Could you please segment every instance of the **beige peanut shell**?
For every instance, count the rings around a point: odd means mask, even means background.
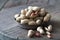
[[[34,35],[34,31],[33,30],[29,30],[27,35],[28,37],[32,37]]]

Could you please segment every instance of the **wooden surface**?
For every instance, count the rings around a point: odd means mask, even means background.
[[[20,28],[18,24],[14,19],[13,16],[18,13],[20,13],[20,10],[25,8],[29,6],[18,6],[16,7],[9,8],[5,9],[2,9],[0,12],[0,35],[1,35],[0,39],[7,40],[18,40],[16,39],[23,40],[50,40],[50,39],[49,39],[45,36],[38,38],[36,37],[32,38],[28,38],[27,35],[27,30],[23,29]],[[52,16],[51,22],[50,22],[53,26],[54,29],[53,32],[54,30],[53,35],[53,39],[51,39],[52,40],[60,40],[60,13],[58,8],[53,9],[55,8],[54,7],[52,8],[47,7],[47,9],[50,13]]]

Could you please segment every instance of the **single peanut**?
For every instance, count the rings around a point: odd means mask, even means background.
[[[44,34],[45,33],[43,29],[40,27],[38,27],[37,30],[38,32],[39,30],[40,34]]]
[[[42,21],[38,19],[37,21],[36,19],[36,24],[39,25],[40,25]]]
[[[48,22],[50,20],[51,16],[50,14],[46,14],[46,16],[45,16],[43,21],[46,22]]]
[[[27,36],[29,37],[33,37],[34,35],[34,31],[33,30],[29,30]]]
[[[19,17],[20,15],[19,14],[15,14],[14,17],[15,18]]]
[[[29,20],[27,19],[23,19],[22,21],[21,19],[21,24],[25,24],[29,22]]]
[[[28,12],[26,14],[27,18],[28,17],[31,15],[32,11],[32,9],[28,10]]]
[[[34,21],[29,21],[28,25],[36,25],[36,22]]]

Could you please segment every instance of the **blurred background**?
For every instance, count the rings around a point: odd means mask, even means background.
[[[60,7],[60,0],[0,0],[0,10],[3,8],[9,8],[18,6],[27,5],[35,5],[45,7],[54,7],[52,8],[56,7],[56,8]]]

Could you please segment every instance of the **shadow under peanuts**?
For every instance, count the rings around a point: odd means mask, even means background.
[[[60,31],[60,21],[52,20],[51,20],[48,22],[43,24],[43,26],[42,26],[45,31],[46,31],[44,27],[49,27],[47,26],[52,25],[53,29],[52,32],[55,33],[60,33],[59,29]]]
[[[47,23],[48,24],[44,26],[52,25],[53,29],[52,32],[51,32],[53,37],[52,40],[60,40],[60,21],[56,20],[51,20]]]
[[[47,24],[49,25],[50,23],[53,27],[53,31],[52,29],[53,33],[60,33],[60,21],[52,20]]]

